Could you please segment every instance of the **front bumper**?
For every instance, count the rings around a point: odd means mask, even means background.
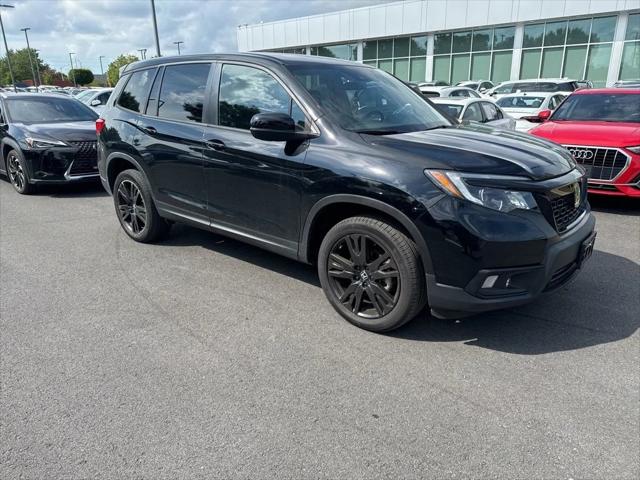
[[[97,180],[99,176],[97,165],[97,155],[91,142],[83,142],[78,148],[54,148],[43,150],[23,150],[29,175],[29,182],[36,184],[50,184],[71,183]]]
[[[433,314],[440,318],[458,318],[478,313],[522,305],[530,302],[543,293],[556,289],[570,281],[580,270],[582,263],[580,257],[582,243],[594,234],[595,218],[588,210],[576,226],[559,240],[548,244],[544,250],[541,262],[533,265],[480,269],[464,287],[455,286],[439,283],[434,274],[427,274],[426,279],[429,304]],[[484,296],[482,287],[491,277],[510,278],[512,283],[508,289],[495,289],[498,291]]]

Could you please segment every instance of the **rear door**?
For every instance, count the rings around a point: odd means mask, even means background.
[[[206,192],[203,171],[203,137],[204,133],[203,118],[205,107],[206,90],[211,80],[211,62],[168,64],[157,75],[146,106],[146,114],[139,117],[138,125],[140,133],[137,145],[148,167],[150,179],[158,207],[174,215],[208,225],[208,217],[206,205]]]

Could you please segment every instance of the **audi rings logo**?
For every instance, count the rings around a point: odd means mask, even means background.
[[[593,151],[586,149],[570,148],[569,151],[576,160],[590,160],[592,159],[594,155]]]

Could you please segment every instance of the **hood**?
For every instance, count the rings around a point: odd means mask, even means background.
[[[38,136],[44,139],[50,137],[58,140],[67,141],[95,141],[97,138],[94,121],[84,121],[80,122],[56,123],[33,124],[22,125],[25,136],[31,135]]]
[[[623,147],[640,145],[640,123],[606,122],[555,121],[551,120],[536,127],[531,133],[551,140],[561,144],[596,146]]]
[[[466,125],[462,126],[383,136],[364,136],[365,140],[374,145],[379,153],[396,158],[403,156],[411,156],[420,160],[424,168],[450,169],[472,173],[521,176],[539,180],[556,177],[567,173],[574,168],[575,163],[566,149],[558,145],[530,135],[502,129],[495,129],[481,125]],[[393,150],[388,152],[381,152],[386,147]]]

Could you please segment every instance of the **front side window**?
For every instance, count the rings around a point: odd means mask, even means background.
[[[584,94],[582,95],[571,95],[558,107],[552,117],[554,121],[570,120],[583,121],[631,122],[636,123],[640,123],[640,94]]]
[[[219,125],[249,130],[251,117],[256,114],[268,112],[273,113],[285,113],[292,116],[298,127],[304,128],[305,122],[304,115],[297,105],[293,108],[295,104],[287,92],[277,80],[269,74],[257,68],[239,65],[227,64],[223,66],[219,92]]]
[[[141,112],[155,75],[157,69],[147,69],[132,73],[118,99],[118,105],[129,110],[136,112]]]
[[[505,84],[507,85],[502,85],[497,87],[495,91],[495,93],[500,94],[507,94],[512,92],[514,87],[514,84]]]
[[[483,121],[483,117],[478,103],[470,103],[463,115],[463,120],[482,122]]]
[[[487,102],[482,102],[482,108],[484,112],[486,118],[486,122],[496,120],[500,118],[499,113],[496,107],[496,106],[491,103]]]
[[[94,121],[98,116],[94,111],[82,103],[74,99],[61,97],[55,98],[51,97],[21,98],[9,98],[6,100],[10,118],[13,123],[37,124],[42,123],[72,122],[79,121]]]
[[[204,100],[206,87],[211,64],[207,63],[171,65],[166,67],[162,81],[158,104],[158,116],[167,119],[185,121],[202,122]]]

